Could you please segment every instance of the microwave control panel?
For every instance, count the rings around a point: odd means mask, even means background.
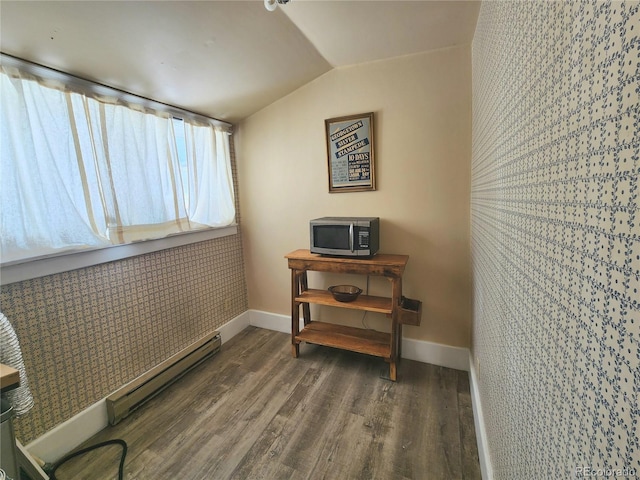
[[[367,228],[360,228],[358,232],[358,243],[360,247],[368,248],[369,246],[369,229]]]

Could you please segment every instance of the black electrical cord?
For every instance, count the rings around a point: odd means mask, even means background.
[[[115,439],[102,442],[77,451],[70,454],[57,461],[53,466],[50,473],[50,480],[56,480],[55,471],[63,464],[69,460],[83,454],[98,448],[115,444],[122,446],[122,452],[119,467],[119,471],[118,476],[119,480],[124,480],[124,466],[127,450],[127,445],[125,441],[120,439]]]

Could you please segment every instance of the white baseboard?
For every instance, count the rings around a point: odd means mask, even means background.
[[[469,371],[470,387],[474,418],[475,427],[482,478],[484,480],[494,480],[493,471],[488,448],[488,441],[480,398],[477,376],[475,369],[472,355],[469,354],[469,362],[470,367]]]
[[[291,317],[286,315],[278,314],[256,310],[249,310],[250,318],[250,325],[257,327],[290,334],[291,332]],[[303,328],[303,320],[300,318],[300,328]]]
[[[403,358],[459,370],[469,371],[469,349],[465,348],[446,345],[422,340],[418,340],[407,338],[402,338],[402,358]]]
[[[57,426],[43,435],[26,445],[26,450],[33,456],[43,460],[48,463],[53,463],[108,426],[108,418],[105,397],[68,420]],[[250,313],[246,311],[217,329],[220,333],[222,345],[250,325]]]
[[[221,335],[221,343],[224,344],[247,327],[250,325],[250,311],[245,311],[230,321],[223,325],[217,329]]]
[[[52,463],[59,459],[103,429],[108,425],[108,419],[105,399],[102,399],[66,421],[59,425],[25,446],[30,455],[43,460],[48,463]]]
[[[460,347],[455,347],[426,341],[407,338],[402,338],[402,358],[465,371],[469,371],[469,349]],[[258,327],[273,330],[285,333],[291,333],[291,316],[255,310],[250,310],[250,325]]]

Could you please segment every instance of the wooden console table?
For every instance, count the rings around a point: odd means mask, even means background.
[[[297,250],[286,255],[291,276],[292,335],[291,333],[292,355],[297,358],[299,354],[299,343],[304,342],[338,348],[381,357],[390,364],[390,380],[396,381],[396,364],[401,355],[402,324],[420,324],[421,303],[416,301],[408,308],[403,305],[402,288],[402,276],[408,259],[407,255],[378,254],[370,258],[327,257],[312,253],[308,250]],[[391,297],[384,297],[361,295],[353,302],[338,302],[328,291],[308,288],[307,274],[309,270],[313,271],[381,276],[388,278],[391,282]],[[391,332],[387,333],[311,320],[309,307],[311,303],[358,310],[385,313],[391,320]],[[300,306],[303,307],[304,328],[299,331]]]

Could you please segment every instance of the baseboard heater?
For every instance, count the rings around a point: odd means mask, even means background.
[[[219,351],[221,343],[220,333],[216,331],[204,337],[171,357],[113,393],[106,400],[109,424],[115,425],[129,414],[159,393],[183,375],[206,359]]]

